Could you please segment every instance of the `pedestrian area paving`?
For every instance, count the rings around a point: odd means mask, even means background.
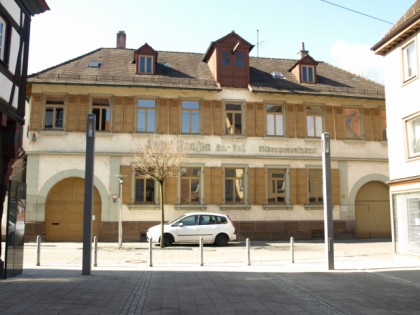
[[[25,244],[24,274],[0,281],[0,314],[420,314],[420,258],[392,255],[392,243],[385,242],[344,242],[335,244],[334,270],[328,270],[323,243],[309,242],[295,243],[293,258],[288,242],[266,242],[251,243],[249,251],[241,241],[225,247],[204,246],[203,252],[198,245],[176,246],[163,249],[152,246],[152,267],[150,263],[150,252],[147,243],[124,243],[121,249],[114,243],[99,243],[97,254],[97,266],[92,266],[90,275],[82,275],[82,243],[42,243],[38,267],[36,244],[29,243]]]

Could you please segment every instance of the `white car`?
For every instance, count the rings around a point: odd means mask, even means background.
[[[164,224],[164,242],[168,247],[174,243],[198,243],[201,237],[203,237],[203,243],[215,244],[219,246],[226,246],[229,241],[236,241],[236,231],[233,223],[227,215],[215,213],[199,212],[194,213],[186,213],[179,218],[171,222]],[[160,224],[147,229],[147,239],[156,242],[160,242],[161,228]]]

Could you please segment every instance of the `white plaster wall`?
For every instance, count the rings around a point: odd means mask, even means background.
[[[12,17],[17,24],[20,25],[20,9],[16,2],[13,0],[0,0],[0,3],[4,6],[6,10]]]
[[[407,84],[403,84],[402,75],[402,57],[401,48],[395,48],[392,52],[385,56],[385,75],[386,97],[387,123],[388,133],[390,178],[391,180],[413,176],[420,175],[420,160],[411,160],[407,162],[406,158],[405,135],[403,118],[420,111],[420,105],[419,92],[420,88],[419,69],[417,78]],[[420,36],[416,35],[417,47],[417,61],[420,65]],[[411,37],[407,42],[413,39]]]

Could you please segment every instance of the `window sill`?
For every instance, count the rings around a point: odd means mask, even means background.
[[[207,210],[207,205],[203,204],[187,205],[186,203],[185,205],[181,204],[175,204],[174,207],[175,210],[203,210],[201,211]]]
[[[220,210],[250,210],[251,208],[251,206],[249,205],[231,204],[221,204],[220,206],[219,204]]]
[[[248,138],[244,135],[232,135],[226,134],[221,136],[223,137],[221,138],[237,139],[244,139]]]
[[[156,204],[130,204],[132,205],[128,205],[128,209],[131,210],[160,210],[160,205]]]
[[[304,206],[305,210],[324,210],[324,206],[322,205],[317,205],[305,204]]]
[[[67,132],[65,130],[61,129],[45,129],[38,132],[40,134],[44,134],[53,135],[62,136],[67,135]],[[32,133],[34,133],[33,130]]]
[[[291,210],[293,209],[293,205],[285,204],[266,204],[261,207],[265,210]]]

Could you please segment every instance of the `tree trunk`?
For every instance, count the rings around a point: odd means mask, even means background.
[[[165,244],[164,243],[164,180],[158,183],[160,183],[160,194],[161,212],[161,229],[160,246],[162,248],[164,248]]]

